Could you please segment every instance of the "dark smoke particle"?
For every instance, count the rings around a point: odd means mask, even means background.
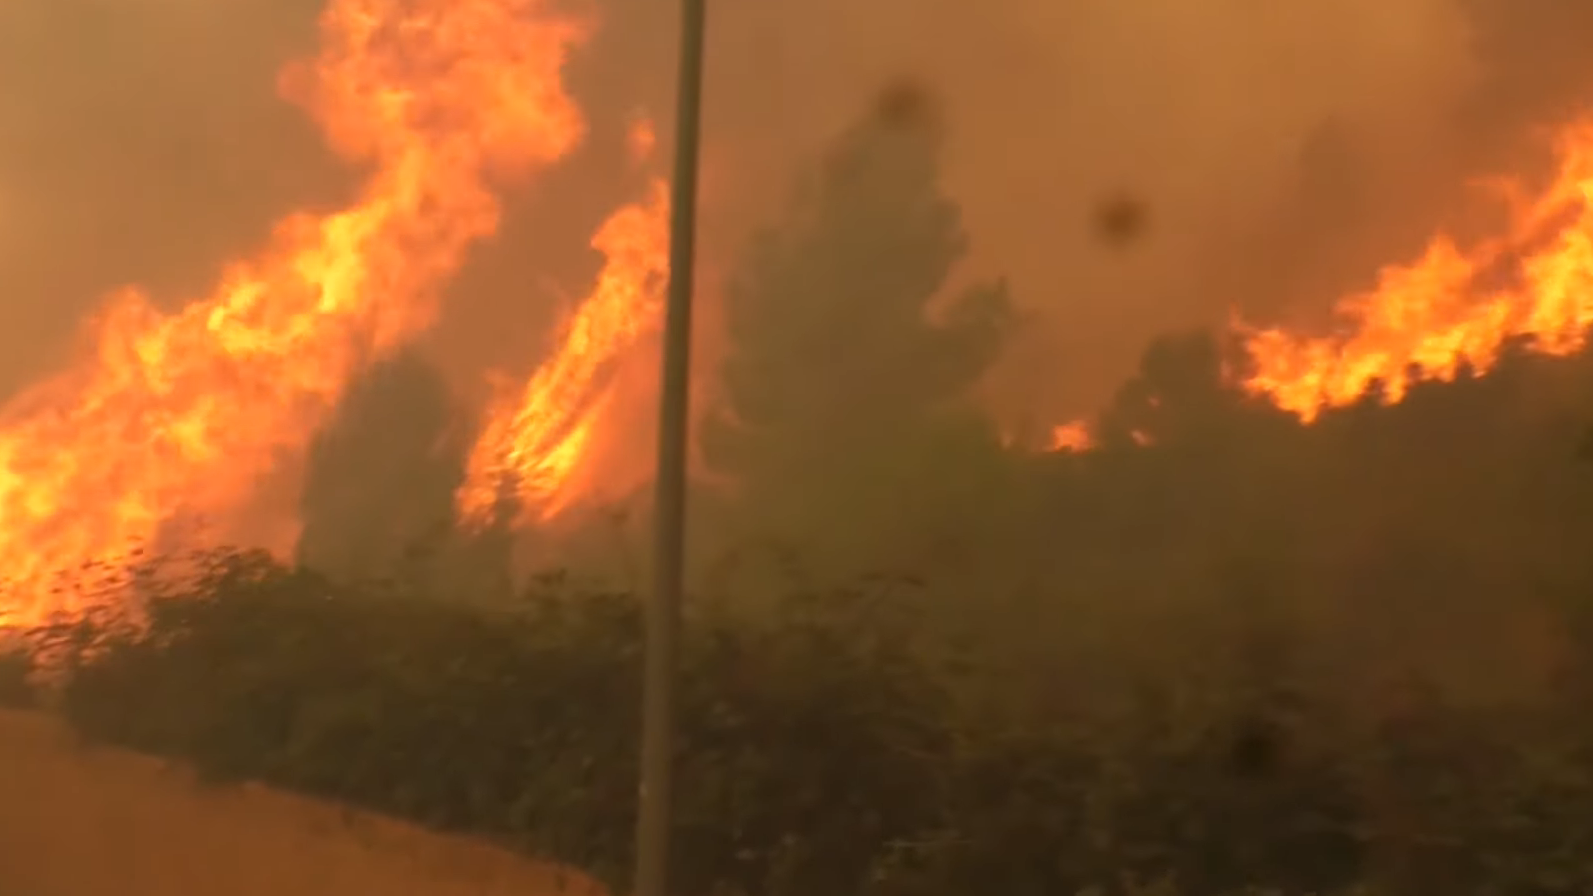
[[[1122,193],[1104,199],[1095,206],[1092,217],[1093,230],[1099,240],[1113,246],[1125,246],[1142,238],[1147,232],[1149,225],[1149,210],[1143,201],[1127,193]]]
[[[910,79],[900,79],[887,86],[876,99],[874,113],[877,119],[886,126],[902,130],[922,129],[934,126],[938,114],[936,98],[931,90],[920,82]]]

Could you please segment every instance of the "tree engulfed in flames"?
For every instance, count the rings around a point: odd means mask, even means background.
[[[317,60],[286,72],[283,88],[313,114],[338,152],[372,169],[357,202],[335,215],[294,215],[279,225],[268,248],[252,259],[232,264],[211,296],[164,315],[136,290],[116,295],[86,333],[89,349],[78,366],[23,393],[0,412],[0,627],[29,626],[89,608],[57,575],[155,540],[172,518],[223,513],[247,500],[258,480],[286,453],[302,448],[359,367],[432,325],[439,288],[460,265],[468,245],[496,229],[499,210],[490,179],[526,175],[566,155],[581,139],[581,116],[561,82],[564,60],[585,29],[530,0],[334,0],[321,19],[322,50]]]
[[[506,390],[494,404],[468,462],[466,479],[457,496],[461,518],[475,524],[490,522],[507,487],[528,515],[547,520],[579,497],[574,478],[580,464],[591,457],[590,444],[613,397],[615,368],[658,326],[668,270],[667,191],[664,181],[654,181],[645,200],[620,208],[601,227],[591,243],[606,259],[592,292],[563,325],[558,347],[516,394]]]

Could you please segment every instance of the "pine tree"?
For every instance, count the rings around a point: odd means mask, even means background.
[[[868,118],[848,130],[796,192],[784,223],[760,236],[735,273],[725,298],[731,348],[722,367],[723,403],[704,421],[701,446],[711,468],[738,481],[744,504],[789,534],[831,530],[841,513],[863,526],[892,526],[882,511],[902,512],[972,469],[945,455],[994,446],[993,434],[960,400],[979,381],[1000,350],[1011,312],[1004,284],[987,282],[946,297],[947,280],[968,249],[959,210],[938,186],[943,133],[939,120],[920,95],[894,90]]]

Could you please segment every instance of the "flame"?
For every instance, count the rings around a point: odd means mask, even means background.
[[[1325,409],[1354,403],[1379,383],[1384,402],[1398,402],[1419,379],[1451,380],[1465,370],[1483,374],[1496,362],[1504,345],[1523,337],[1535,351],[1551,355],[1567,355],[1583,349],[1593,320],[1593,120],[1567,128],[1558,139],[1557,176],[1535,201],[1516,201],[1506,235],[1463,251],[1452,239],[1439,235],[1416,262],[1383,270],[1374,289],[1341,301],[1334,311],[1343,325],[1339,334],[1317,338],[1238,324],[1252,366],[1242,387],[1311,422]],[[1507,182],[1504,189],[1514,198],[1525,191]]]
[[[560,78],[565,57],[586,32],[579,24],[544,11],[537,0],[333,0],[320,21],[322,48],[318,59],[285,72],[282,87],[314,116],[339,154],[369,165],[371,173],[353,205],[332,215],[293,214],[278,226],[269,245],[252,259],[231,264],[212,294],[166,315],[135,289],[116,294],[86,332],[86,354],[78,366],[25,392],[0,410],[0,567],[10,586],[0,604],[0,626],[28,626],[92,609],[92,598],[57,585],[59,575],[156,539],[175,518],[225,513],[248,499],[257,479],[302,444],[333,407],[352,372],[433,323],[440,286],[460,265],[469,244],[495,231],[499,210],[490,179],[528,174],[566,155],[580,139],[583,123]]]
[[[1047,451],[1054,452],[1080,453],[1091,450],[1094,446],[1094,440],[1089,423],[1083,420],[1076,420],[1069,423],[1054,427],[1051,432]]]
[[[546,520],[568,507],[580,494],[575,478],[595,456],[594,443],[616,396],[618,367],[658,328],[668,267],[667,186],[662,180],[654,180],[645,199],[618,209],[601,227],[591,243],[606,259],[593,290],[563,325],[557,352],[539,367],[516,394],[506,394],[494,404],[468,461],[466,479],[456,497],[461,518],[478,525],[492,520],[507,483],[526,511]]]

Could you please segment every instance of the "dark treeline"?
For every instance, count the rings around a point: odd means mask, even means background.
[[[795,192],[790,213],[746,254],[726,301],[733,348],[721,372],[725,397],[701,427],[704,457],[733,487],[703,487],[696,506],[694,587],[683,666],[678,892],[706,896],[1188,894],[1582,894],[1593,890],[1593,560],[1593,465],[1582,450],[1593,415],[1593,356],[1546,360],[1516,345],[1488,374],[1421,386],[1392,407],[1373,394],[1308,426],[1226,385],[1234,348],[1204,333],[1160,340],[1098,419],[1099,450],[1070,456],[1008,447],[971,395],[1020,319],[1001,284],[946,288],[965,245],[957,210],[936,184],[940,121],[924,99],[898,94],[839,141]],[[509,842],[624,883],[633,823],[640,643],[635,595],[573,571],[511,586],[509,533],[452,531],[446,501],[460,461],[446,390],[422,362],[410,357],[374,377],[315,450],[300,567],[245,553],[208,553],[180,580],[141,576],[152,628],[140,638],[84,623],[38,636],[72,658],[55,705],[89,737],[188,760],[217,778],[258,780]]]

